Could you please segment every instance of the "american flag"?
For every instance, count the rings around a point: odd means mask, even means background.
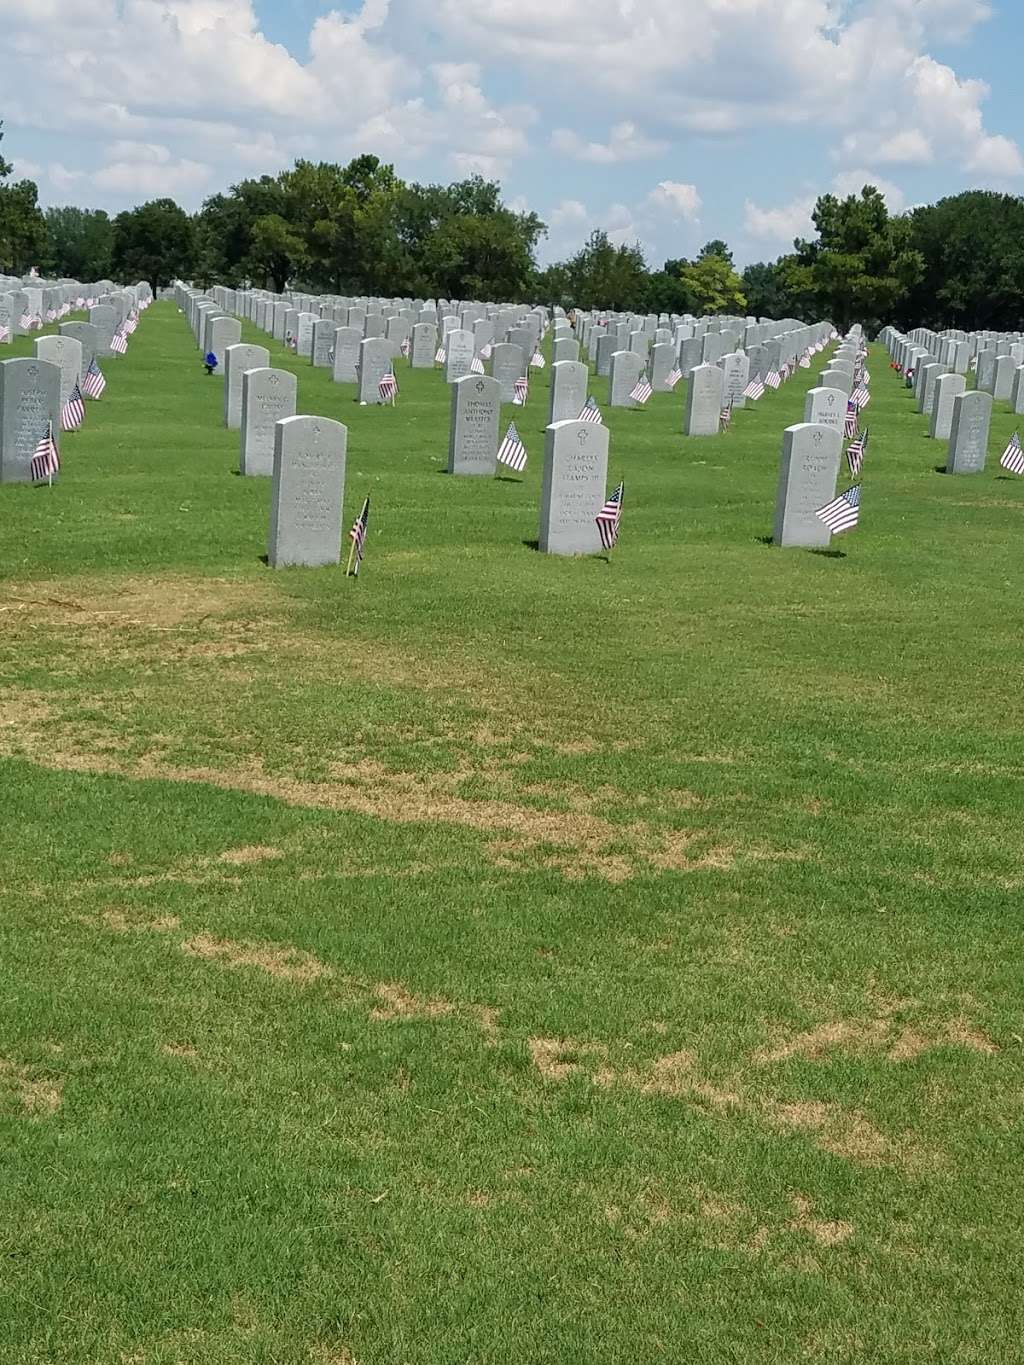
[[[400,352],[404,359],[409,357],[411,347],[409,338],[404,338],[400,345]]]
[[[10,338],[10,332],[8,327],[0,325],[0,344],[9,342]]]
[[[623,496],[624,492],[624,484],[620,483],[597,515],[596,520],[603,549],[610,550],[616,545],[619,534]]]
[[[603,424],[603,418],[596,400],[592,396],[588,396],[586,403],[581,411],[577,420],[594,424]]]
[[[807,369],[811,367],[810,355],[806,353],[801,358],[799,364],[800,368]]]
[[[349,570],[350,575],[357,576],[365,554],[365,546],[369,514],[370,500],[367,495],[360,513],[353,525],[350,535],[353,545],[353,553],[350,562],[353,566]]]
[[[52,484],[52,476],[60,470],[59,452],[53,434],[53,422],[48,423],[46,435],[38,442],[30,463],[30,471],[32,480],[37,482],[45,479]]]
[[[397,379],[393,372],[389,372],[382,377],[379,384],[379,395],[382,402],[389,402],[394,405],[399,392],[399,387]]]
[[[653,394],[653,389],[646,375],[641,375],[635,386],[630,392],[629,397],[634,401],[641,404],[646,404]]]
[[[665,381],[666,385],[669,390],[673,390],[683,378],[682,371],[676,366],[668,374]]]
[[[438,348],[438,349],[435,355],[435,362],[445,364],[447,356],[446,348],[442,346]]]
[[[1001,458],[1000,463],[1002,467],[1018,475],[1024,475],[1024,453],[1019,432],[1015,431]]]
[[[859,430],[858,409],[852,399],[848,401],[847,409],[844,421],[844,439],[854,439],[858,434]]]
[[[101,398],[106,388],[106,380],[95,358],[91,362],[89,369],[85,376],[81,387],[83,396],[95,399]]]
[[[83,424],[85,417],[85,406],[82,393],[79,384],[76,382],[66,403],[62,406],[61,417],[61,429],[66,432],[78,430]]]
[[[722,431],[727,431],[731,429],[732,411],[732,402],[730,401],[722,407],[720,415],[720,427]]]
[[[493,352],[493,344],[488,343],[482,347],[480,354],[482,359],[487,360],[491,359]]]
[[[49,307],[46,312],[46,319],[47,323],[51,323],[56,320],[57,314],[55,310]]]
[[[138,315],[133,313],[128,316],[123,324],[124,330],[128,336],[133,335],[138,325]]]
[[[471,373],[484,374],[485,372],[483,361],[475,356],[471,362]]]
[[[533,355],[530,362],[531,368],[542,370],[546,367],[546,362],[542,353],[538,349]]]
[[[759,374],[752,378],[744,390],[744,397],[753,401],[758,401],[764,396],[765,390],[765,385]]]
[[[778,390],[781,386],[782,380],[780,373],[774,368],[769,371],[764,381],[766,386],[774,390]]]
[[[127,337],[123,330],[119,330],[114,333],[111,342],[111,349],[114,353],[123,355],[127,353],[128,349],[128,342]]]
[[[517,406],[524,406],[528,398],[529,388],[529,383],[527,377],[520,377],[515,380],[513,404]]]
[[[864,458],[867,451],[869,439],[869,429],[865,429],[864,433],[858,436],[848,447],[846,453],[851,477],[856,478],[860,477]]]
[[[497,461],[519,473],[526,469],[528,455],[527,451],[514,423],[510,423],[504,438],[497,452]]]
[[[861,492],[861,485],[857,483],[834,500],[816,512],[816,516],[826,525],[834,536],[855,529],[858,523]]]
[[[328,352],[328,363],[333,367],[336,357],[336,348],[332,346]]]
[[[22,314],[19,320],[20,327],[24,330],[31,330],[33,326],[33,320],[32,315],[27,312]]]
[[[856,388],[851,396],[851,402],[855,404],[858,410],[862,410],[867,407],[870,402],[870,394],[866,385],[862,384]]]

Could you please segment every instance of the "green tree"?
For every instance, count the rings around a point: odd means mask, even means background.
[[[155,293],[178,277],[191,274],[195,251],[194,227],[190,216],[171,199],[157,199],[118,215],[114,222],[112,253],[112,272],[123,280],[136,279],[146,280]]]
[[[47,268],[53,274],[83,281],[100,280],[110,275],[112,266],[113,226],[107,214],[101,210],[87,210],[71,206],[49,208],[44,212],[48,237]]]
[[[755,263],[747,266],[742,273],[743,291],[746,297],[748,310],[757,316],[777,319],[797,315],[792,303],[782,262],[773,263]]]
[[[730,267],[734,265],[733,255],[726,242],[720,239],[712,239],[703,246],[698,254],[697,260],[702,261],[710,257],[716,257],[725,261]]]
[[[614,246],[605,231],[598,229],[593,232],[584,247],[565,263],[574,304],[587,309],[641,309],[646,301],[648,273],[640,244]]]
[[[799,263],[811,269],[818,309],[844,331],[856,320],[873,330],[895,315],[902,301],[922,277],[925,262],[912,243],[912,223],[909,217],[891,217],[881,193],[873,186],[864,186],[860,196],[853,195],[841,200],[829,193],[819,198],[812,216],[819,235],[815,241],[796,241],[795,246]]]
[[[925,325],[940,328],[1015,330],[1024,311],[1024,198],[975,189],[912,212],[910,241],[923,263],[921,276],[904,300],[898,313],[904,326]]]
[[[715,252],[710,252],[682,269],[681,276],[682,284],[694,301],[696,311],[703,313],[746,313],[747,303],[740,278],[728,260]]]
[[[0,183],[0,269],[7,273],[22,274],[45,258],[47,242],[46,224],[38,205],[38,193],[36,185],[29,179],[8,184]],[[0,156],[0,182],[6,180],[12,173],[14,167]],[[3,138],[2,122],[0,122],[0,142]]]

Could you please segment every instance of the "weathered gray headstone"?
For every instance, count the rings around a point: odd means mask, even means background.
[[[31,480],[31,462],[39,441],[46,436],[49,422],[53,424],[54,437],[60,443],[61,372],[59,366],[34,358],[16,358],[0,362],[0,483],[27,482]]]
[[[79,321],[59,324],[59,335],[73,338],[79,342],[82,347],[82,374],[83,378],[88,372],[97,353],[98,341],[98,335],[94,326],[90,323]]]
[[[340,423],[320,417],[292,416],[276,423],[268,555],[270,567],[302,566],[313,567],[339,563],[342,537],[342,518],[348,429]]]
[[[73,337],[48,335],[37,339],[34,344],[35,354],[38,359],[57,365],[61,372],[61,382],[60,399],[62,406],[70,399],[74,386],[81,381],[82,344]]]
[[[630,396],[644,370],[644,359],[634,350],[619,350],[612,355],[609,383],[609,406],[632,408],[637,406],[636,401]]]
[[[111,305],[96,305],[89,310],[88,320],[96,329],[97,346],[96,355],[100,358],[110,358],[114,353],[111,346],[116,324],[116,311]]]
[[[514,343],[499,343],[493,346],[492,355],[492,373],[500,388],[502,403],[512,403],[515,395],[515,381],[527,374],[527,357],[522,348]]]
[[[333,358],[332,353],[335,348],[335,335],[338,329],[337,325],[332,318],[317,319],[314,325],[313,337],[312,363],[314,368],[321,369],[333,369]]]
[[[363,339],[361,329],[348,325],[337,329],[334,340],[335,357],[333,367],[333,382],[338,383],[357,383],[360,347]]]
[[[498,381],[487,376],[470,374],[457,379],[452,385],[448,471],[451,475],[495,475],[498,448],[501,393]]]
[[[729,405],[735,412],[744,409],[746,405],[744,392],[749,380],[749,359],[743,351],[734,351],[724,355],[719,363],[724,375],[723,392],[723,407]]]
[[[835,498],[843,441],[841,428],[804,422],[787,428],[784,437],[775,515],[774,543],[779,546],[823,547],[830,543],[831,531],[816,515],[817,511]]]
[[[952,427],[952,421],[955,399],[966,390],[966,380],[963,375],[956,373],[947,373],[939,377],[935,385],[935,391],[931,409],[929,436],[934,439],[950,440]]]
[[[653,391],[658,393],[671,391],[668,379],[674,367],[676,359],[676,347],[672,341],[656,342],[651,348],[649,353],[648,372]]]
[[[982,391],[969,391],[954,398],[953,416],[946,469],[949,474],[969,474],[983,472],[986,460],[993,401],[991,395]]]
[[[392,371],[391,345],[383,335],[364,339],[360,345],[358,369],[358,398],[360,403],[369,404],[381,404],[384,400],[380,397],[379,386],[384,376]]]
[[[566,420],[549,426],[547,430],[540,510],[539,548],[542,552],[565,555],[599,553],[602,547],[595,519],[606,498],[609,432],[606,426],[574,420]]]
[[[459,328],[454,328],[447,333],[446,345],[445,379],[449,384],[470,373],[474,356],[474,340],[472,332]]]
[[[598,338],[596,352],[596,371],[599,377],[607,377],[610,373],[611,357],[618,348],[618,342],[617,335],[612,332],[602,332]]]
[[[270,361],[268,348],[257,345],[239,343],[225,350],[223,363],[224,375],[224,425],[230,430],[240,430],[242,417],[242,397],[244,373],[248,370],[269,368]]]
[[[9,292],[4,292],[2,284],[0,284],[0,344],[12,344],[15,336],[18,331],[18,322],[13,295]]]
[[[717,364],[702,364],[693,369],[689,380],[684,418],[684,434],[690,436],[717,436],[720,430],[724,388],[724,373]]]
[[[434,367],[437,348],[436,331],[436,325],[432,322],[418,322],[412,327],[410,360],[412,369],[430,369]]]
[[[553,362],[578,361],[580,350],[579,343],[574,339],[568,336],[553,342],[552,351]]]
[[[1010,400],[1014,413],[1018,415],[1024,414],[1024,366],[1020,366],[1016,371]]]
[[[843,390],[830,387],[821,387],[809,390],[806,395],[805,403],[804,424],[823,425],[835,428],[843,435],[848,398],[848,394]]]
[[[993,383],[993,396],[996,401],[1007,402],[1011,398],[1014,380],[1019,363],[1013,353],[1008,353],[999,357],[996,362]]]
[[[291,372],[273,368],[258,368],[243,372],[240,453],[240,473],[249,476],[271,476],[273,472],[276,422],[295,415],[297,392],[297,379]]]
[[[238,320],[227,317],[218,317],[209,323],[207,334],[208,353],[216,354],[221,373],[223,369],[225,354],[229,347],[239,344],[241,333],[241,325]]]
[[[585,364],[572,361],[556,361],[551,368],[549,425],[566,420],[574,420],[578,418],[586,402],[588,394],[589,372]]]

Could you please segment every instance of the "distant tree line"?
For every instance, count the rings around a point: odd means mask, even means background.
[[[477,176],[445,186],[406,183],[375,156],[363,155],[342,166],[304,161],[277,175],[243,180],[190,214],[166,197],[111,217],[103,211],[64,206],[40,211],[35,184],[11,179],[13,168],[0,157],[0,270],[19,274],[36,265],[41,273],[83,279],[146,279],[156,289],[181,276],[205,286],[215,282],[283,289],[288,285],[322,292],[496,299],[651,312],[730,312],[811,320],[827,316],[843,329],[856,320],[875,330],[882,325],[1018,329],[1024,316],[1024,198],[974,190],[898,215],[890,215],[882,195],[870,185],[843,200],[829,193],[818,199],[813,215],[816,237],[795,242],[791,253],[738,271],[725,241],[709,241],[693,260],[673,258],[650,270],[639,244],[614,244],[603,231],[594,232],[575,255],[545,268],[536,266],[536,248],[547,227],[535,213],[515,211],[502,201],[500,185]]]

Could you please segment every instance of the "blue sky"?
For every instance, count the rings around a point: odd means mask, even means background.
[[[507,201],[537,210],[551,229],[540,251],[545,260],[567,255],[598,225],[620,241],[640,240],[651,263],[692,253],[709,237],[725,237],[741,262],[773,258],[809,229],[809,210],[817,193],[877,183],[896,210],[974,186],[1024,190],[1024,116],[1016,67],[1024,42],[1024,6],[1017,0],[391,0],[328,4],[318,0],[0,0],[8,72],[29,73],[18,101],[4,103],[5,154],[38,183],[43,204],[73,203],[116,210],[164,193],[191,208],[240,177],[276,172],[299,156],[343,161],[363,151],[375,151],[409,180],[451,180],[476,171],[501,180]]]

